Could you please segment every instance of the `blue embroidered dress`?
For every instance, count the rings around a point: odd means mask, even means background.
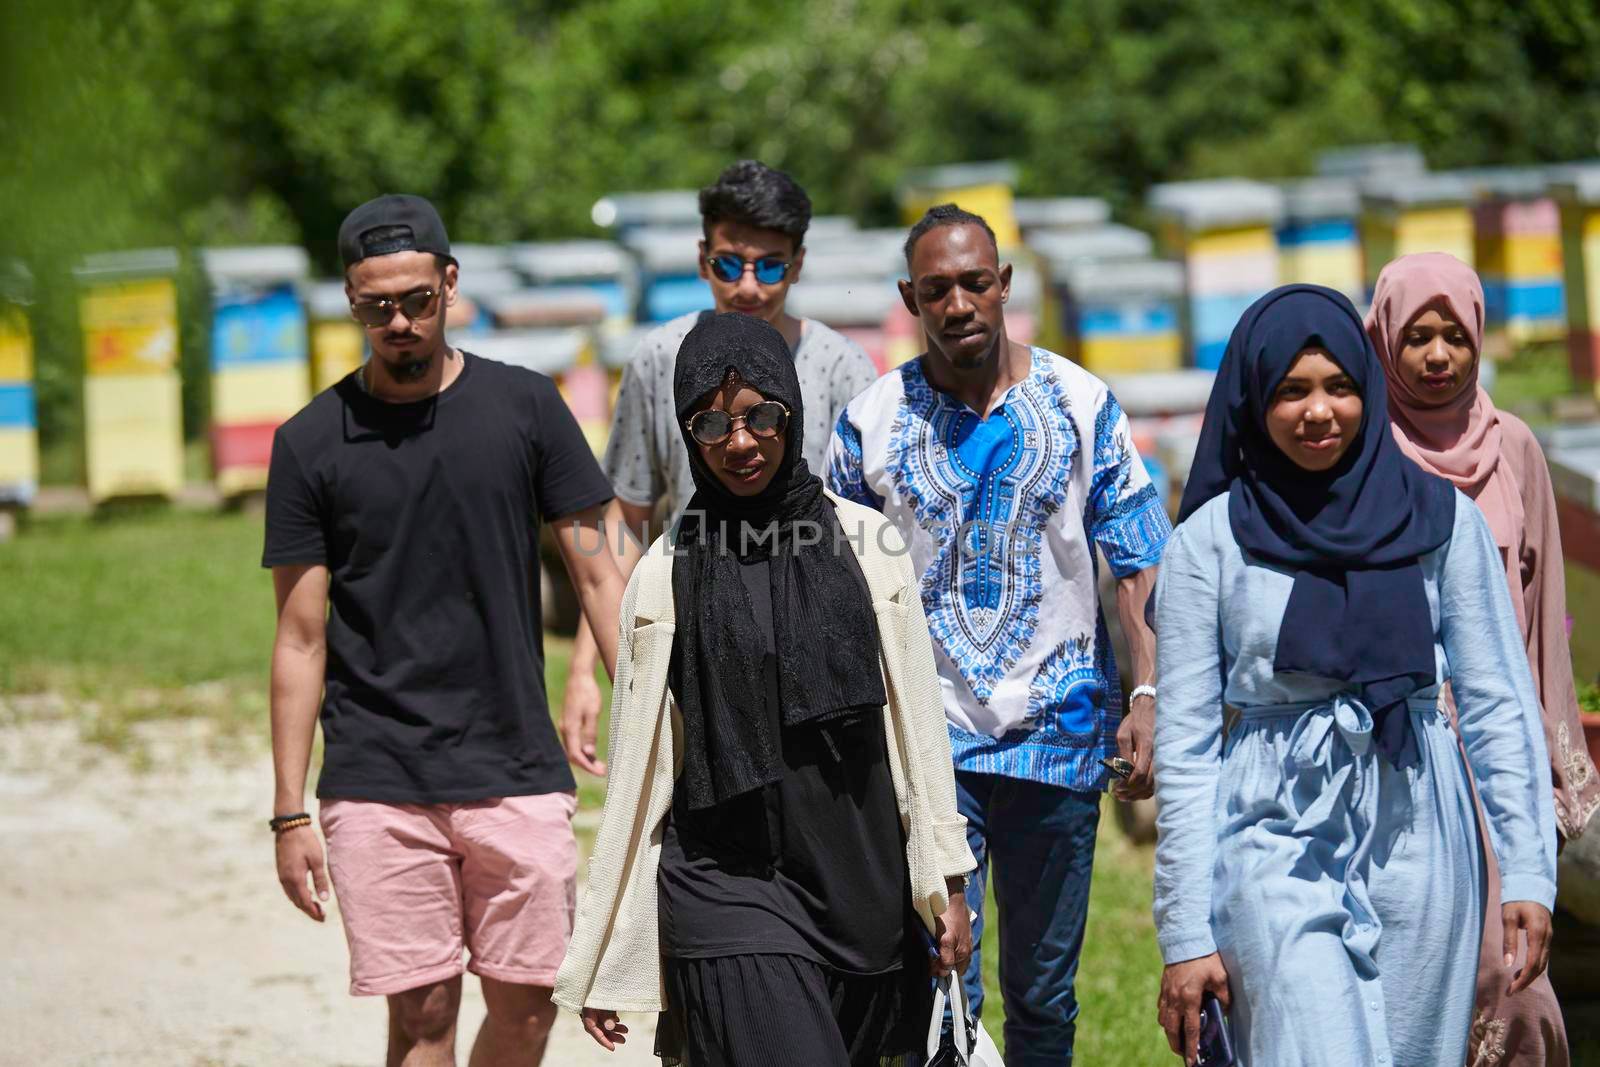
[[[1106,779],[1098,758],[1114,753],[1122,694],[1096,591],[1096,544],[1119,578],[1158,563],[1171,528],[1162,503],[1131,442],[1127,419],[1103,382],[1058,355],[1034,347],[1031,373],[1011,388],[986,419],[928,383],[919,357],[880,379],[852,400],[838,420],[828,454],[826,481],[834,492],[880,510],[903,532],[918,570],[958,769],[1021,778],[1082,790],[1099,788]]]
[[[1155,761],[1159,812],[1154,911],[1164,961],[1174,963],[1219,951],[1229,974],[1240,1067],[1349,1067],[1460,1067],[1464,1059],[1474,997],[1483,886],[1482,859],[1471,797],[1455,734],[1439,705],[1437,685],[1416,695],[1409,707],[1422,758],[1419,767],[1399,772],[1373,748],[1368,710],[1328,679],[1275,673],[1273,664],[1279,626],[1292,584],[1290,573],[1247,559],[1232,536],[1226,493],[1206,503],[1178,528],[1164,557],[1157,595],[1159,688]],[[1438,682],[1450,681],[1503,877],[1503,900],[1554,905],[1555,828],[1540,711],[1494,542],[1478,509],[1458,493],[1453,534],[1443,547],[1420,558],[1434,628]],[[1224,731],[1224,705],[1239,717]]]

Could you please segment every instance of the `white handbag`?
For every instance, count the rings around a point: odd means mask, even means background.
[[[970,1019],[966,992],[958,974],[936,980],[926,1053],[928,1067],[1006,1067],[994,1043],[978,1020]],[[943,1045],[943,1022],[947,1001],[951,1007],[953,1046]]]

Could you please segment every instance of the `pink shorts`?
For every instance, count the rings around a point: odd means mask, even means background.
[[[574,919],[577,848],[571,824],[577,801],[572,793],[552,793],[455,804],[421,805],[333,799],[320,804],[320,822],[327,842],[330,873],[351,953],[351,994],[388,995],[455,977],[463,972],[463,947],[471,951],[469,970],[478,975],[514,984],[552,986],[570,939]]]

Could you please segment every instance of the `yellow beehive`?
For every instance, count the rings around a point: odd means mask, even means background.
[[[1284,195],[1278,187],[1237,178],[1162,184],[1150,188],[1149,204],[1161,221],[1165,249],[1182,260],[1186,271],[1182,321],[1193,366],[1214,370],[1220,363],[1228,339],[1241,313],[1262,294],[1278,285],[1281,271],[1275,230],[1284,213]]]
[[[365,357],[366,343],[364,330],[351,316],[343,282],[327,281],[308,286],[307,299],[310,316],[309,339],[312,393],[318,393],[332,386],[360,366]]]
[[[1020,229],[1016,221],[1014,190],[1017,168],[1008,162],[958,164],[915,171],[908,175],[900,191],[902,219],[908,227],[918,221],[929,208],[941,203],[952,202],[962,209],[983,217],[993,230],[1000,249],[1011,249],[1021,243]]]
[[[1317,284],[1342,292],[1359,305],[1364,299],[1363,260],[1357,220],[1360,214],[1360,198],[1355,182],[1347,178],[1322,177],[1299,180],[1285,185],[1285,216],[1277,230],[1281,283]]]
[[[178,318],[174,276],[178,267],[176,252],[163,249],[91,257],[77,272],[80,289],[79,309],[85,356],[84,410],[88,487],[91,500],[97,504],[113,498],[150,495],[174,497],[183,485],[182,429],[178,359]]]
[[[1471,188],[1463,179],[1453,175],[1431,174],[1417,176],[1395,177],[1372,181],[1363,186],[1361,232],[1365,263],[1365,282],[1369,299],[1381,269],[1392,260],[1407,255],[1426,252],[1445,252],[1472,266],[1475,261],[1475,230],[1470,206]]]

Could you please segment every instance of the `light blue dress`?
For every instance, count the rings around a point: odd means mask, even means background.
[[[1483,864],[1468,781],[1456,737],[1432,687],[1409,702],[1422,761],[1402,772],[1376,751],[1369,711],[1337,681],[1273,671],[1277,633],[1293,582],[1290,572],[1246,558],[1230,531],[1226,494],[1205,504],[1178,528],[1162,560],[1157,595],[1159,691],[1155,756],[1158,806],[1154,913],[1164,961],[1170,964],[1220,951],[1230,979],[1232,1020],[1241,1067],[1462,1067],[1474,999],[1483,893]],[[1555,832],[1548,764],[1538,704],[1495,545],[1479,510],[1458,492],[1453,538],[1421,561],[1434,624],[1439,683],[1449,679],[1503,877],[1503,900],[1554,905]]]

